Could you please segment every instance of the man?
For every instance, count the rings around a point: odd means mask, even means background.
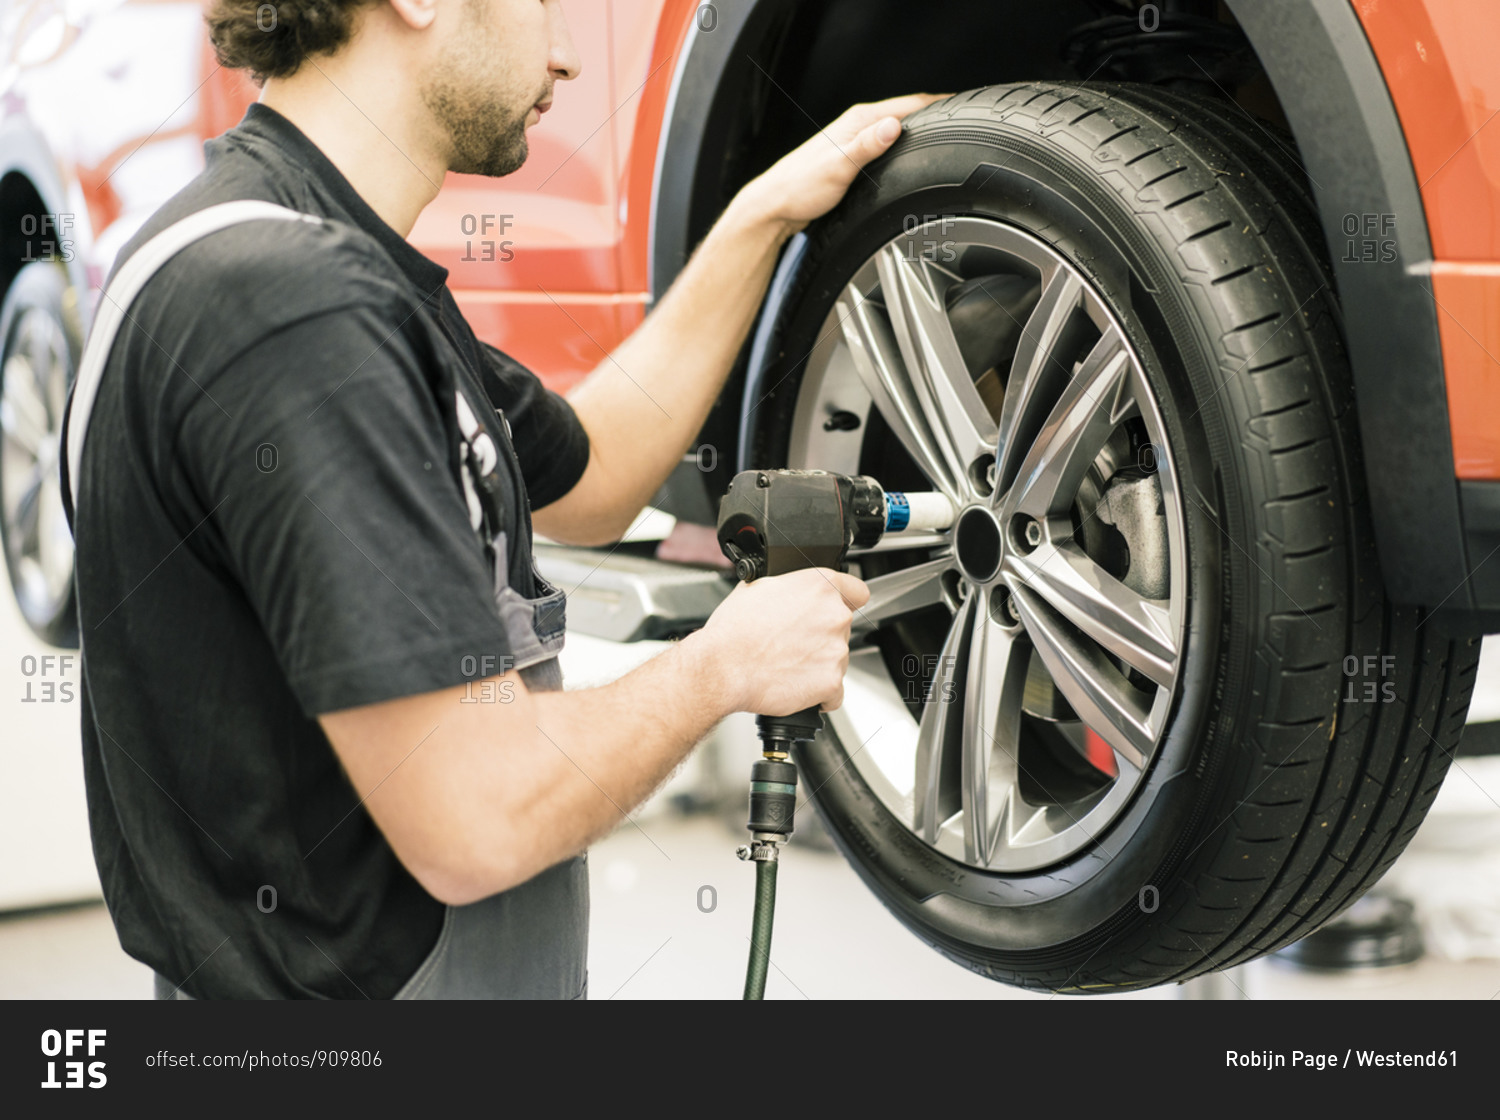
[[[531,568],[531,527],[565,543],[616,541],[690,445],[744,340],[784,239],[835,205],[861,167],[887,149],[922,96],[857,107],[740,191],[649,320],[566,401],[472,334],[443,283],[447,273],[403,240],[449,170],[501,177],[522,165],[530,128],[579,67],[557,0],[282,0],[271,28],[259,0],[215,0],[208,22],[222,64],[251,69],[264,91],[239,126],[206,146],[207,168],[122,251],[122,261],[182,217],[230,199],[266,199],[321,221],[249,221],[190,244],[148,281],[109,355],[82,454],[74,519],[84,663],[84,744],[94,852],[124,949],[156,969],[159,997],[582,996],[586,991],[587,847],[642,801],[715,723],[733,710],[778,714],[840,703],[852,613],[869,595],[860,581],[831,571],[809,571],[737,588],[702,630],[610,687],[560,693],[561,596]]]

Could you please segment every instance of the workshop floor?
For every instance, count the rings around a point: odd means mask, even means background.
[[[591,852],[592,920],[590,963],[590,998],[736,998],[740,992],[748,943],[754,873],[732,854],[744,837],[740,790],[755,747],[751,717],[733,717],[660,793]],[[1421,831],[1382,884],[1414,900],[1428,946],[1428,956],[1412,966],[1354,974],[1313,974],[1270,960],[1234,970],[1220,982],[1162,989],[1118,998],[1208,997],[1214,990],[1235,998],[1346,999],[1493,999],[1500,995],[1500,757],[1459,759]],[[803,811],[799,832],[783,858],[768,998],[1046,998],[991,983],[949,962],[922,944],[883,909],[845,861],[816,837],[810,810]],[[96,903],[32,913],[0,913],[0,998],[150,998],[151,973],[120,950],[105,909]],[[651,642],[628,648],[571,636],[565,662],[570,688],[612,679],[652,653]],[[1500,717],[1500,661],[1488,653],[1474,715]],[[733,811],[703,811],[703,803],[716,797],[737,804]]]
[[[591,854],[593,908],[589,992],[594,999],[733,998],[739,995],[748,940],[753,873],[732,856],[740,838],[728,822],[711,815],[684,816],[665,808],[644,814],[639,825],[625,824]],[[840,856],[792,843],[780,877],[773,969],[767,987],[767,998],[1044,998],[985,981],[928,950],[886,913]],[[93,906],[0,920],[0,998],[149,998],[150,971],[121,952],[103,906]],[[1236,997],[1310,999],[1491,999],[1500,994],[1500,959],[1448,960],[1435,952],[1414,966],[1354,975],[1322,976],[1263,961],[1232,972],[1222,990]],[[1500,793],[1500,769],[1486,760],[1465,760],[1466,768]],[[1189,992],[1171,987],[1124,998],[1174,998]],[[1493,862],[1486,872],[1491,884],[1497,879]]]

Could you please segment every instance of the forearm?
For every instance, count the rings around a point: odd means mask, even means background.
[[[535,694],[537,738],[528,746],[539,768],[530,796],[515,798],[516,826],[534,841],[528,862],[538,870],[579,852],[609,832],[656,791],[693,749],[736,706],[717,678],[718,672],[694,634],[615,682],[595,689]]]
[[[790,227],[762,215],[753,197],[741,194],[717,222],[670,290],[641,326],[568,397],[590,437],[591,453],[586,489],[591,499],[587,516],[605,521],[617,537],[650,499],[693,443],[722,387],[753,324]]]
[[[586,848],[649,796],[728,710],[712,664],[695,635],[607,687],[569,692],[529,692],[514,673],[475,684],[323,718],[357,790],[399,857],[430,893],[449,904],[464,904],[510,888]],[[372,742],[400,744],[385,757],[372,757]]]

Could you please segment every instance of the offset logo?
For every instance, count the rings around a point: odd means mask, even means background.
[[[514,240],[504,238],[513,223],[513,214],[464,214],[459,225],[465,237],[465,253],[460,259],[465,262],[508,263],[515,258]],[[476,234],[483,235],[478,241],[472,240]]]
[[[73,681],[65,678],[78,658],[70,654],[44,654],[39,656],[28,654],[21,656],[21,668],[25,686],[25,693],[20,703],[71,703],[75,697]]]
[[[95,1058],[106,1043],[106,1029],[69,1029],[63,1030],[49,1029],[42,1032],[40,1043],[42,1055],[48,1059],[46,1063],[46,1079],[41,1082],[41,1088],[103,1088],[107,1083],[104,1060],[85,1062],[84,1058]],[[58,1066],[62,1067],[62,1081],[58,1076]],[[57,1061],[60,1056],[70,1060]]]

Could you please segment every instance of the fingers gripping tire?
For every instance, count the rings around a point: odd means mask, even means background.
[[[863,776],[862,745],[830,733],[801,752],[804,780],[837,843],[885,905],[926,942],[975,971],[1024,988],[1085,993],[1145,987],[1241,963],[1306,935],[1356,900],[1399,856],[1431,805],[1461,731],[1477,664],[1478,641],[1453,642],[1431,631],[1421,612],[1385,602],[1373,543],[1340,316],[1315,209],[1286,141],[1224,104],[1132,86],[1021,84],[962,93],[914,114],[893,151],[859,179],[841,207],[814,228],[766,310],[747,402],[753,465],[819,466],[794,433],[809,430],[810,368],[829,344],[830,315],[852,277],[897,235],[933,218],[982,217],[1032,234],[1083,276],[1121,326],[1154,397],[1176,472],[1184,535],[1185,621],[1170,710],[1131,796],[1084,844],[1048,865],[1000,872],[940,851]],[[873,445],[880,426],[872,408],[860,465],[876,474],[891,467]]]

